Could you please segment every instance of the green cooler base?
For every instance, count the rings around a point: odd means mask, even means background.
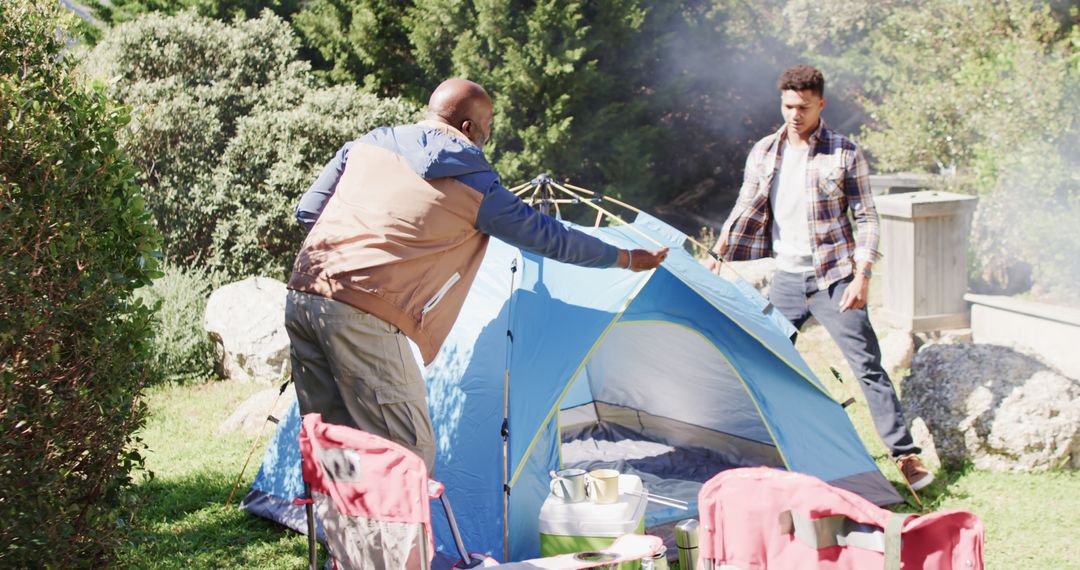
[[[540,533],[540,553],[542,557],[578,552],[603,550],[612,544],[618,537],[601,537],[567,536],[552,535]],[[640,561],[621,563],[618,567],[619,570],[640,570]],[[634,534],[644,534],[644,521],[642,520]]]

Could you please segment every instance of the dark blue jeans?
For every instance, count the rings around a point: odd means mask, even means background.
[[[906,425],[901,406],[892,383],[881,364],[881,353],[878,341],[865,308],[839,311],[839,304],[845,290],[851,282],[851,277],[832,284],[827,290],[818,290],[814,272],[792,273],[776,271],[770,289],[770,301],[798,330],[812,315],[824,327],[839,347],[859,381],[879,435],[894,457],[922,451],[915,445]]]

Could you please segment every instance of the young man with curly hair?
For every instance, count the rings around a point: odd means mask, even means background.
[[[933,476],[921,463],[918,449],[907,427],[894,387],[882,366],[880,347],[866,308],[872,264],[880,258],[878,220],[868,179],[869,170],[862,152],[853,142],[828,127],[820,117],[825,106],[823,73],[809,65],[796,65],[784,71],[778,82],[784,126],[755,144],[748,157],[738,201],[724,224],[713,251],[729,262],[775,256],[776,270],[769,293],[771,304],[799,329],[812,315],[823,325],[840,348],[860,382],[878,432],[914,491],[931,484]],[[710,261],[710,268],[717,272],[720,264]]]

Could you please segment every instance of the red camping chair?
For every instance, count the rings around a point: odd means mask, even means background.
[[[303,478],[309,489],[308,520],[312,569],[315,565],[313,513],[318,514],[335,567],[368,570],[375,568],[428,570],[435,555],[431,527],[430,499],[441,499],[460,557],[455,569],[495,566],[494,560],[468,552],[464,545],[442,484],[429,478],[424,460],[405,447],[369,433],[345,426],[323,423],[320,413],[304,415],[300,438]],[[568,554],[499,566],[505,570],[523,569],[572,570],[603,566],[653,556],[661,547],[661,539],[645,535],[626,535],[602,552]]]
[[[962,511],[947,511],[922,515],[910,513],[892,513],[847,490],[837,488],[809,475],[761,467],[726,470],[706,482],[699,494],[700,536],[698,570],[759,570],[767,568],[853,570],[898,569],[949,570],[982,570],[983,525],[974,514]]]

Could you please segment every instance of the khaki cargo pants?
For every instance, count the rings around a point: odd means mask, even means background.
[[[326,422],[350,426],[383,437],[407,447],[424,459],[430,474],[434,469],[434,436],[426,402],[425,384],[406,337],[396,326],[346,304],[320,296],[289,290],[287,298],[285,321],[291,343],[292,377],[295,383],[301,414],[320,413]]]

